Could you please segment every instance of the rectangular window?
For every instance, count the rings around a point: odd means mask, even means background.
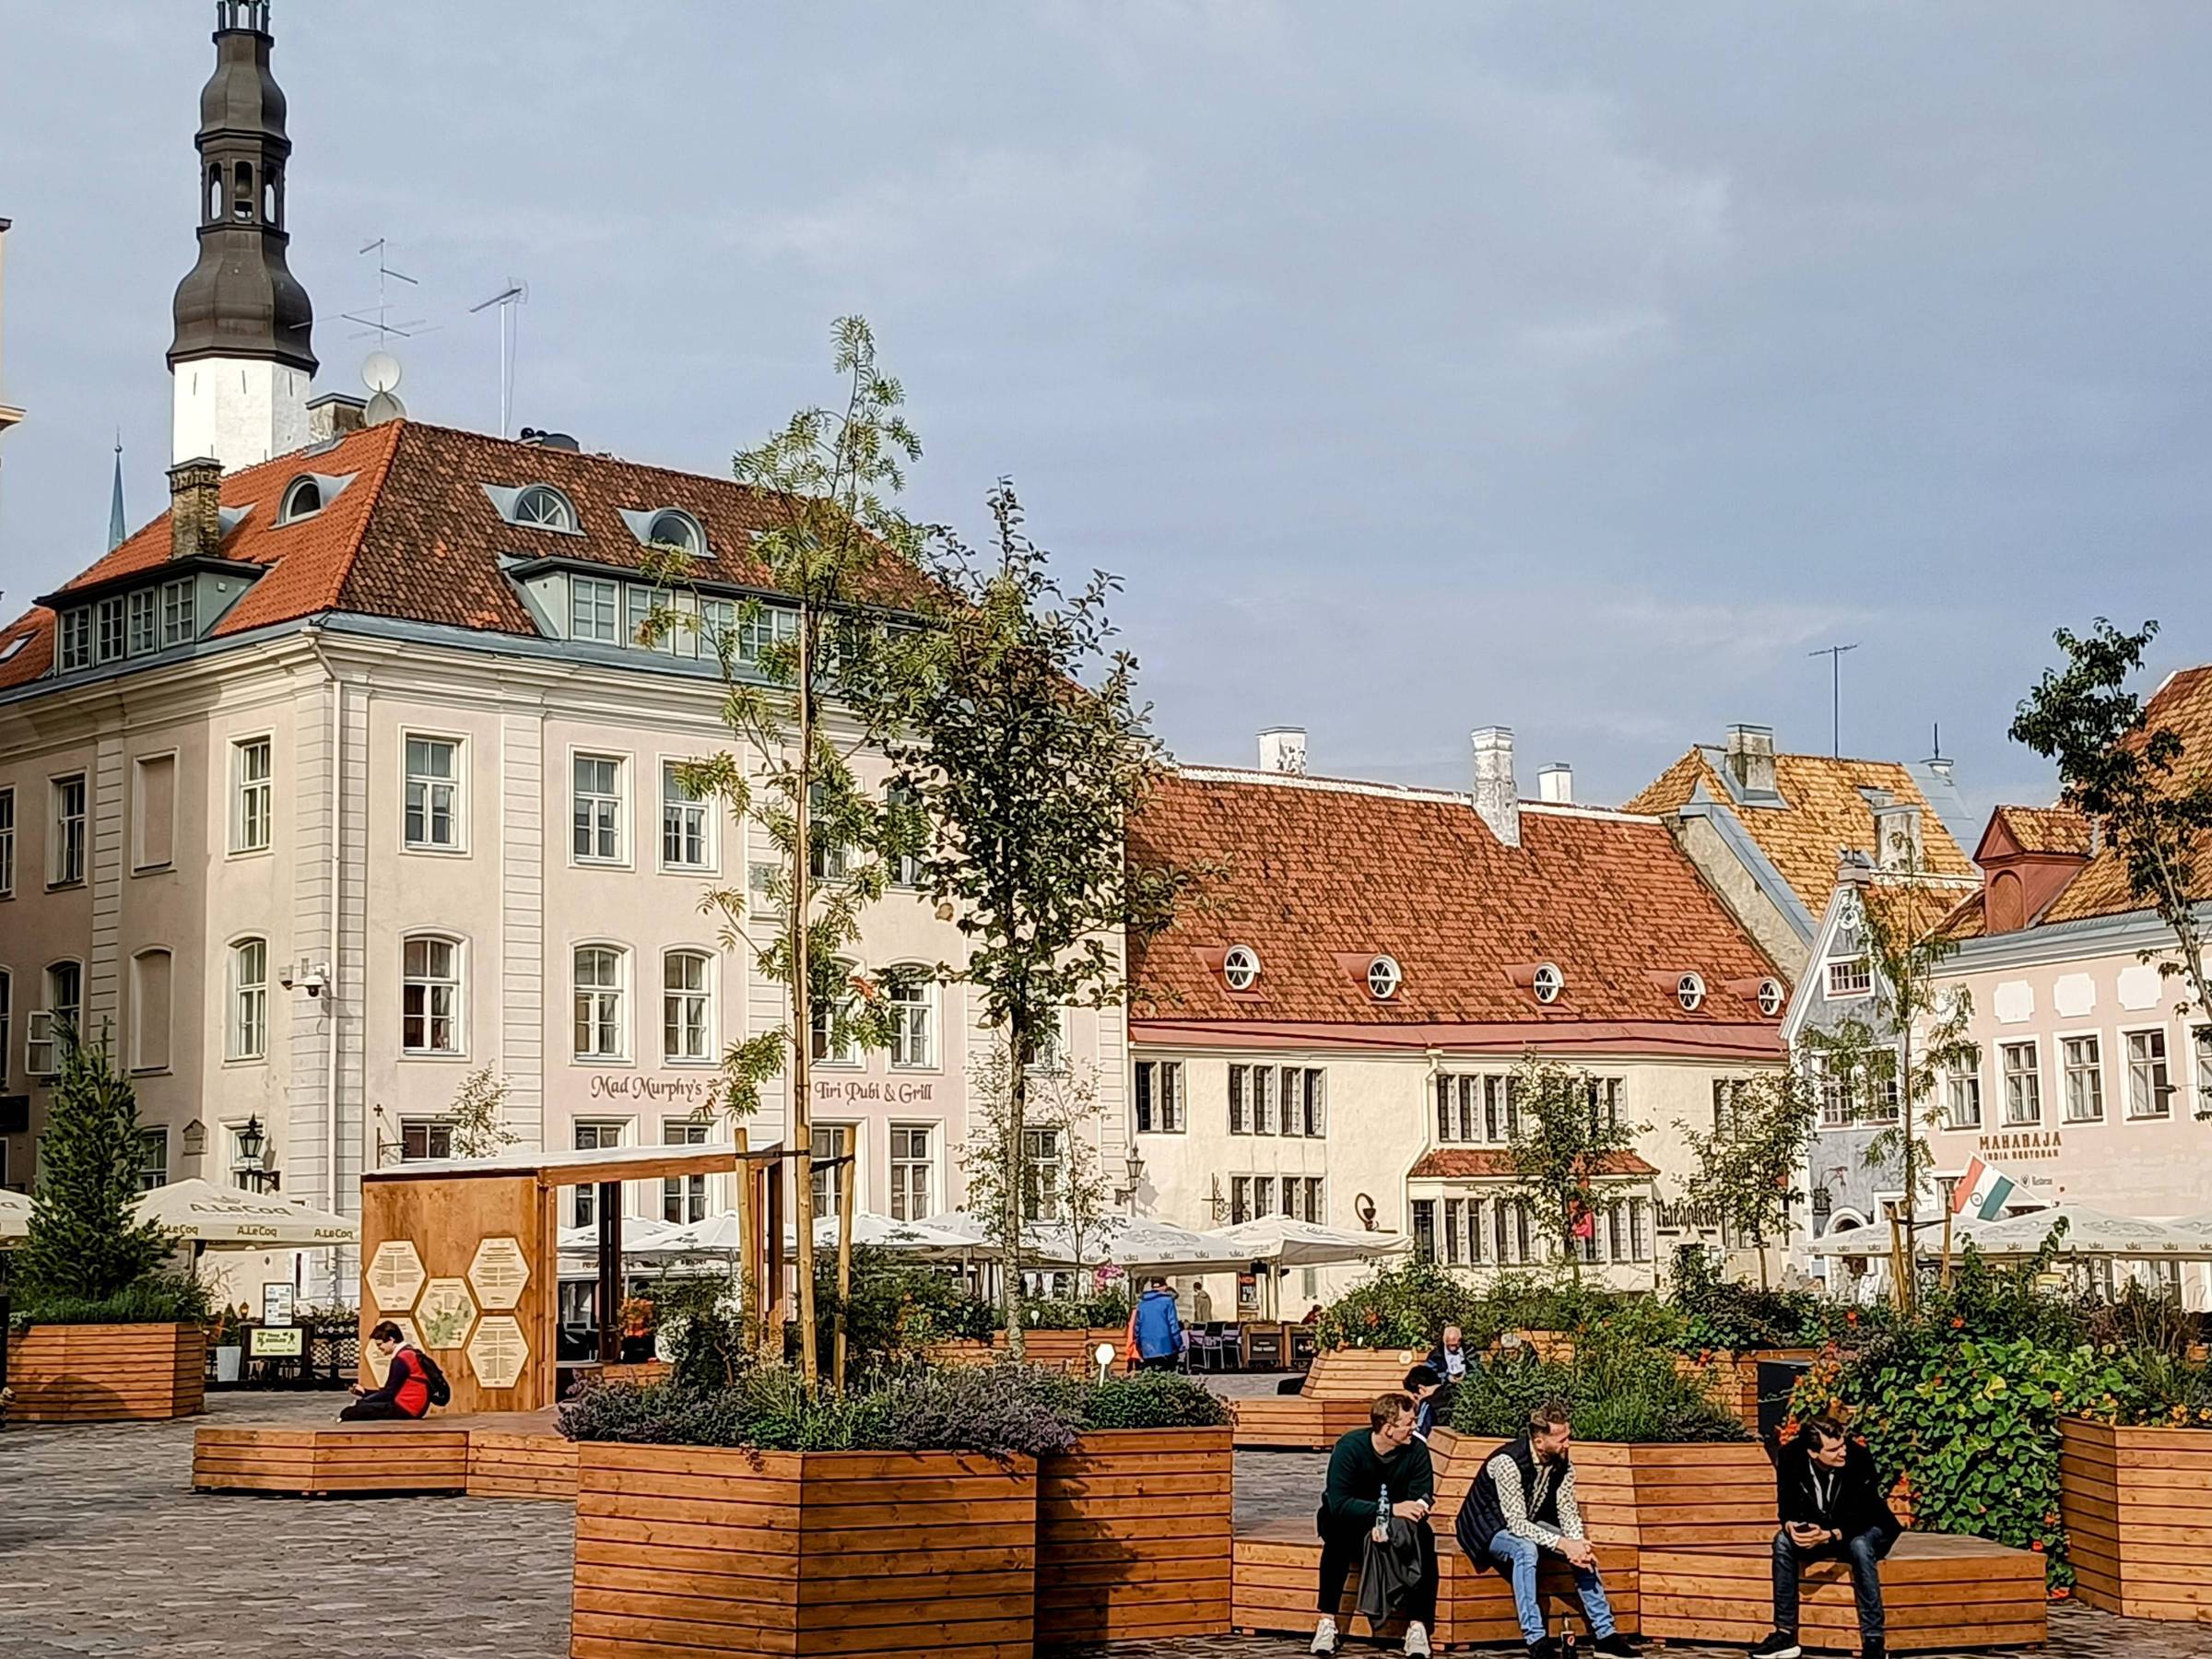
[[[1325,1224],[1324,1182],[1323,1177],[1309,1177],[1304,1180],[1304,1206],[1298,1218],[1318,1225]]]
[[[622,856],[621,818],[623,761],[617,757],[577,755],[572,759],[572,851],[576,860],[589,862],[618,862]]]
[[[1629,1237],[1627,1210],[1623,1201],[1615,1200],[1606,1205],[1605,1217],[1610,1259],[1617,1262],[1632,1260],[1632,1249]]]
[[[5,1089],[8,1083],[12,1037],[13,978],[7,971],[0,969],[0,1089]]]
[[[810,875],[816,882],[834,881],[843,877],[847,869],[848,849],[835,835],[827,818],[830,804],[829,792],[821,783],[812,783],[808,791],[807,848]]]
[[[2166,1030],[2157,1029],[2129,1032],[2124,1035],[2128,1069],[2127,1115],[2132,1119],[2169,1117],[2172,1091],[2169,1072]]]
[[[711,1001],[709,986],[710,962],[704,952],[671,950],[664,958],[664,1058],[670,1063],[701,1063],[712,1058]]]
[[[1634,1262],[1642,1263],[1652,1261],[1652,1240],[1648,1202],[1642,1198],[1635,1198],[1629,1201],[1630,1227],[1631,1257]]]
[[[608,643],[617,643],[618,583],[611,580],[582,576],[571,577],[571,607],[570,636],[572,640]]]
[[[448,1121],[418,1118],[403,1120],[401,1126],[401,1161],[407,1162],[451,1159],[453,1155],[453,1124]]]
[[[459,946],[453,940],[432,936],[417,936],[403,941],[403,1050],[409,1053],[452,1055],[462,1052],[458,1017],[459,998]]]
[[[1182,1063],[1171,1061],[1146,1061],[1137,1063],[1135,1069],[1135,1107],[1137,1133],[1181,1134],[1186,1130]]]
[[[667,870],[700,871],[711,869],[714,858],[710,837],[711,817],[707,798],[684,781],[682,761],[662,762],[662,865]]]
[[[1945,1081],[1946,1127],[1951,1130],[1973,1130],[1982,1127],[1982,1104],[1978,1067],[1969,1065],[1952,1067],[1947,1074]]]
[[[232,946],[230,984],[231,1005],[227,1057],[235,1060],[256,1060],[265,1057],[266,1045],[267,947],[265,940],[248,939]]]
[[[15,884],[16,821],[16,793],[11,789],[0,789],[0,897],[13,896]]]
[[[741,665],[757,666],[770,643],[785,641],[796,638],[800,619],[795,609],[762,605],[748,608],[748,614],[739,619],[736,626],[736,659]]]
[[[1467,1205],[1465,1199],[1448,1196],[1443,1202],[1444,1223],[1443,1242],[1443,1259],[1447,1265],[1457,1265],[1464,1260],[1467,1220],[1466,1216]]]
[[[122,595],[101,599],[97,606],[96,629],[97,659],[102,663],[123,659],[126,654],[125,605]]]
[[[1234,1176],[1230,1182],[1230,1224],[1235,1225],[1253,1218],[1252,1199],[1252,1179],[1247,1176]],[[1432,1250],[1430,1259],[1434,1259]]]
[[[579,1150],[603,1150],[620,1147],[625,1125],[618,1122],[578,1122],[572,1125],[572,1146]],[[597,1191],[594,1184],[582,1183],[573,1188],[572,1224],[578,1228],[595,1225]]]
[[[1024,1210],[1026,1218],[1049,1221],[1062,1218],[1065,1149],[1058,1128],[1024,1129]]]
[[[194,579],[186,577],[163,583],[160,591],[162,613],[162,645],[166,647],[190,642],[196,637],[196,595]]]
[[[1426,1263],[1433,1263],[1437,1258],[1435,1214],[1435,1200],[1420,1199],[1412,1202],[1412,1234],[1417,1259]]]
[[[619,1059],[625,1048],[622,975],[624,953],[613,947],[593,946],[579,947],[573,954],[574,1056],[579,1059]]]
[[[166,1127],[158,1127],[141,1131],[138,1172],[138,1183],[141,1191],[151,1191],[168,1183],[169,1134]]]
[[[2005,1122],[2007,1126],[2035,1125],[2041,1122],[2040,1075],[2036,1045],[2032,1042],[2002,1044],[2000,1052],[2004,1097]]]
[[[79,773],[52,781],[53,832],[49,877],[51,885],[61,886],[81,882],[84,877],[86,848],[88,788],[86,775]]]
[[[149,588],[133,592],[128,598],[129,614],[127,652],[132,657],[151,653],[159,648],[159,620],[156,591]]]
[[[1484,1121],[1486,1137],[1491,1145],[1507,1145],[1520,1135],[1520,1110],[1516,1082],[1509,1076],[1490,1076],[1484,1078],[1485,1094]]]
[[[131,1067],[135,1072],[167,1071],[171,1064],[172,978],[172,956],[167,949],[147,949],[132,958],[130,985],[130,1010]]]
[[[169,866],[173,859],[173,845],[177,757],[172,754],[136,758],[133,764],[133,871],[157,870]]]
[[[2199,1118],[2212,1118],[2212,1024],[2194,1027],[2194,1043],[2195,1065],[2196,1113]]]
[[[935,1066],[935,1040],[936,987],[924,971],[913,969],[892,970],[886,977],[886,997],[890,1024],[889,1064],[899,1069],[928,1069]]]
[[[1830,1000],[1845,1000],[1870,994],[1872,988],[1870,960],[1864,953],[1827,962],[1827,994]]]
[[[1252,1068],[1250,1083],[1253,1101],[1254,1132],[1262,1136],[1277,1133],[1277,1073],[1274,1067],[1262,1065]]]
[[[89,607],[81,606],[62,613],[57,627],[59,638],[59,666],[64,673],[89,667],[93,661],[93,640],[92,613]]]
[[[2100,1122],[2104,1117],[2100,1039],[2094,1035],[2062,1039],[2065,1121],[2069,1123]]]
[[[747,864],[747,912],[752,917],[777,918],[782,916],[784,908],[781,897],[782,866],[777,863],[755,861]]]
[[[272,741],[265,736],[240,740],[231,746],[232,802],[229,852],[240,853],[267,851],[271,843],[272,776]]]
[[[449,851],[460,848],[462,830],[460,744],[459,740],[409,736],[405,741],[405,844],[410,848]]]
[[[722,659],[726,652],[734,654],[736,648],[736,604],[729,599],[703,597],[700,600],[700,655]]]
[[[1252,1066],[1232,1065],[1228,1067],[1228,1099],[1229,1132],[1232,1135],[1248,1135],[1252,1133],[1252,1122],[1249,1089]]]
[[[927,1125],[893,1124],[889,1128],[891,1188],[890,1194],[890,1216],[893,1220],[918,1221],[934,1213],[934,1127]]]
[[[1256,1175],[1253,1180],[1253,1202],[1254,1218],[1264,1218],[1277,1214],[1276,1202],[1276,1184],[1273,1177]]]
[[[663,1218],[670,1223],[686,1224],[703,1220],[708,1213],[708,1177],[703,1173],[664,1178]],[[670,1146],[702,1145],[710,1140],[711,1123],[689,1118],[664,1120],[664,1144]]]

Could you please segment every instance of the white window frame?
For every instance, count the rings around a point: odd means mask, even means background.
[[[466,954],[464,941],[456,935],[433,930],[415,930],[401,938],[401,1053],[406,1057],[445,1060],[465,1057],[468,1049],[466,1028]],[[442,947],[450,952],[450,973],[442,975],[433,972],[427,956],[423,971],[417,973],[409,960],[414,946]],[[449,1030],[450,1045],[440,1047],[431,1040],[441,1018]],[[418,1019],[422,1028],[420,1042],[407,1041],[410,1022]],[[421,991],[421,1013],[410,1014],[410,1003],[417,989]],[[441,1016],[438,1010],[441,991],[445,993],[446,1008]]]
[[[89,794],[88,772],[80,771],[50,778],[50,837],[49,886],[54,888],[71,887],[83,884],[88,849]],[[73,786],[76,792],[76,811],[65,811],[65,798]]]
[[[572,1057],[582,1064],[628,1063],[630,1053],[629,1006],[630,950],[626,947],[611,941],[584,940],[571,947],[571,1026]],[[612,984],[585,984],[581,975],[582,959],[586,951],[611,953],[613,959]],[[594,1039],[590,1046],[577,1040],[582,1000],[588,995],[594,1000],[587,1021]],[[597,1038],[610,1025],[614,1033],[612,1048],[602,1046]]]
[[[128,596],[128,639],[127,654],[134,657],[150,654],[159,649],[160,627],[159,597],[155,589],[149,587],[134,590]]]
[[[2200,1119],[2212,1118],[2212,1023],[2194,1023],[2187,1027],[2186,1041],[2195,1094],[2194,1115]]]
[[[618,753],[577,748],[570,753],[571,807],[570,816],[570,849],[571,865],[620,867],[629,865],[629,756]],[[599,788],[596,777],[588,791],[579,774],[580,767],[613,767],[612,791]],[[614,844],[611,853],[597,850],[609,831]],[[592,850],[579,851],[579,834],[588,837]],[[588,802],[592,810],[589,821],[582,818]]]
[[[622,584],[614,578],[573,573],[569,579],[569,638],[575,641],[622,644],[623,607]],[[585,617],[588,598],[589,631],[579,628],[579,618]],[[605,610],[604,631],[600,628],[602,606]]]
[[[268,854],[273,843],[273,735],[265,733],[232,739],[229,745],[231,795],[228,852],[232,857]],[[249,776],[248,758],[258,749],[263,770],[258,777]],[[258,840],[251,832],[258,822]]]
[[[167,1125],[143,1125],[140,1135],[140,1153],[138,1178],[141,1191],[151,1191],[168,1183],[169,1169],[170,1133]],[[159,1158],[150,1155],[158,1148]]]
[[[27,1072],[33,1077],[52,1077],[60,1072],[62,1034],[79,1032],[83,1017],[84,963],[77,959],[59,959],[47,964],[40,978],[45,1006],[29,1016],[26,1031]],[[65,970],[73,977],[74,1002],[65,1002],[58,993],[57,978]],[[35,1048],[44,1049],[44,1065],[40,1065],[31,1051]]]
[[[90,667],[94,661],[94,634],[91,606],[80,606],[61,612],[56,626],[58,672],[68,673]]]
[[[518,489],[512,498],[506,522],[513,525],[569,535],[581,535],[578,514],[571,499],[555,486],[534,482]],[[524,505],[536,496],[555,506],[552,516],[535,513],[525,515]]]
[[[856,1121],[817,1121],[812,1124],[813,1156],[817,1160],[813,1171],[817,1216],[837,1217],[843,1203],[856,1199],[865,1125]],[[828,1167],[828,1161],[850,1154],[852,1161],[838,1168]]]
[[[2032,1037],[1998,1043],[1998,1065],[2001,1097],[2000,1102],[2001,1128],[2039,1127],[2043,1124],[2045,1112],[2041,1088],[2041,1058],[2040,1039]],[[2015,1081],[2021,1078],[2033,1079],[2036,1112],[2032,1117],[2016,1117],[2013,1104]],[[2025,1072],[2016,1071],[2009,1065],[2010,1056],[2022,1049],[2029,1052],[2033,1065]]]
[[[399,745],[402,778],[402,847],[406,852],[452,855],[465,854],[468,843],[467,794],[468,746],[465,737],[456,734],[402,729]],[[451,750],[452,776],[444,777],[427,771],[418,774],[413,769],[408,749],[416,743],[444,746]],[[450,840],[439,841],[429,835],[436,822],[436,805],[440,789],[446,792]],[[415,811],[414,795],[418,782],[423,791],[421,812],[424,834],[420,840],[408,836],[408,820]]]
[[[2179,1091],[2172,1087],[2171,1033],[2164,1024],[2122,1029],[2118,1033],[2121,1042],[2121,1060],[2126,1075],[2124,1121],[2156,1122],[2171,1120],[2172,1100]],[[2162,1077],[2167,1089],[2161,1098],[2156,1079],[2149,1084],[2151,1100],[2147,1108],[2138,1109],[2138,1065],[2155,1068],[2155,1077]],[[2147,1055],[2139,1061],[2134,1052],[2136,1040],[2156,1038],[2159,1051],[2155,1059]]]
[[[451,1141],[453,1125],[450,1118],[439,1115],[418,1114],[402,1117],[399,1125],[399,1159],[401,1163],[435,1160],[452,1156]],[[415,1130],[422,1133],[425,1151],[420,1159],[411,1158],[406,1149],[406,1136]],[[447,1144],[442,1151],[433,1143],[441,1134]],[[232,1164],[237,1161],[234,1151]]]
[[[702,1220],[714,1212],[708,1177],[704,1172],[663,1177],[661,1218],[681,1226]],[[662,1145],[673,1147],[704,1145],[712,1138],[713,1124],[694,1117],[663,1118]]]
[[[764,648],[796,638],[800,618],[794,607],[761,602],[757,606],[747,605],[740,610],[735,625],[736,638],[734,647],[734,660],[741,665],[758,666]]]
[[[671,1065],[711,1065],[716,1062],[715,980],[716,953],[699,947],[677,946],[663,951],[661,1041],[663,1062]],[[670,974],[678,962],[697,965],[698,985],[670,983]],[[678,1039],[672,1046],[671,1035]]]
[[[188,576],[162,582],[160,589],[160,642],[163,649],[191,642],[197,639],[196,599],[196,581]]]
[[[571,1146],[573,1150],[604,1150],[627,1145],[634,1128],[635,1119],[582,1118],[571,1121]],[[571,1202],[571,1224],[578,1227],[588,1227],[595,1224],[597,1188],[595,1183],[581,1182],[574,1187]],[[611,1141],[606,1138],[606,1132],[612,1130],[615,1136]],[[592,1137],[588,1145],[582,1137],[590,1130]]]
[[[1230,991],[1241,993],[1249,991],[1256,983],[1262,973],[1261,960],[1256,951],[1248,946],[1235,945],[1225,951],[1221,971],[1224,982]]]
[[[270,955],[266,937],[248,935],[230,940],[226,947],[225,1062],[249,1064],[266,1063],[268,1045],[268,981]],[[259,950],[259,979],[246,977],[251,961],[248,952]]]
[[[888,885],[908,890],[918,889],[925,885],[922,856],[901,854],[889,861],[887,877]],[[894,779],[886,783],[882,795],[886,806],[922,808],[923,804],[917,792]]]
[[[2061,1097],[2061,1126],[2073,1126],[2105,1123],[2108,1115],[2105,1083],[2105,1059],[2100,1030],[2079,1030],[2053,1035],[2060,1069]],[[2093,1114],[2075,1115],[2075,1085],[2077,1074],[2086,1075],[2094,1086],[2096,1109]],[[2091,1046],[2094,1058],[2093,1065],[2086,1068],[2074,1064],[2073,1046],[2086,1042]]]
[[[1065,1128],[1049,1125],[1023,1129],[1025,1182],[1021,1201],[1025,1219],[1052,1222],[1060,1220],[1065,1211],[1065,1173],[1066,1167]],[[1053,1151],[1046,1156],[1047,1136]]]
[[[1830,1003],[1856,1001],[1871,996],[1874,991],[1871,955],[1863,948],[1857,951],[1826,959],[1824,975],[1825,1000]]]
[[[664,507],[653,512],[648,521],[643,539],[649,546],[671,547],[695,559],[704,558],[709,550],[703,527],[690,512],[680,508]],[[675,520],[680,535],[676,538],[665,537],[657,534],[667,520]]]
[[[900,1120],[888,1124],[890,1188],[887,1195],[887,1211],[894,1220],[918,1221],[936,1213],[941,1206],[938,1195],[939,1162],[938,1152],[943,1144],[942,1121]],[[919,1134],[928,1136],[926,1152],[919,1158],[912,1155],[911,1140],[902,1156],[900,1135]],[[918,1169],[922,1171],[918,1194],[908,1191],[915,1184],[912,1173]],[[901,1214],[902,1207],[912,1213]]]
[[[1182,1135],[1187,1132],[1187,1101],[1184,1078],[1184,1063],[1179,1059],[1147,1059],[1135,1062],[1131,1119],[1137,1134]]]
[[[661,757],[659,762],[661,804],[660,867],[665,873],[713,874],[718,866],[714,803],[708,795],[685,791],[679,769],[694,763],[695,757]],[[700,854],[695,862],[669,857],[672,834],[679,848],[695,835]]]
[[[1983,1126],[1984,1111],[1979,1062],[1947,1068],[1944,1077],[1945,1104],[1944,1128],[1947,1131],[1977,1131]],[[1971,1098],[1971,1115],[1970,1120],[1959,1108],[1961,1098]]]
[[[809,1035],[811,1064],[815,1065],[848,1069],[860,1067],[865,1062],[865,1050],[856,1040],[840,1050],[829,1041],[834,1031],[836,1012],[833,1006],[818,1001],[810,1006],[810,1025]],[[852,964],[841,962],[838,966],[840,973],[849,980],[854,971]],[[830,1017],[828,1026],[816,1026],[816,1022],[826,1014]],[[850,994],[841,1000],[850,1003]]]
[[[17,839],[17,792],[13,786],[0,788],[0,898],[13,898],[15,889]]]
[[[885,975],[886,1005],[889,1014],[891,1037],[888,1062],[893,1070],[929,1071],[939,1069],[938,1039],[938,989],[934,973],[923,963],[900,963],[888,970]],[[918,994],[903,998],[900,993],[911,990]]]

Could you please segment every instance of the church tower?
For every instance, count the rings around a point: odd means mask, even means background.
[[[168,356],[173,381],[172,460],[213,456],[229,471],[303,447],[309,441],[306,396],[317,362],[312,349],[312,304],[287,265],[286,177],[291,146],[285,130],[286,100],[271,74],[270,0],[217,0],[216,69],[202,92],[198,147],[201,212],[198,262],[177,288],[173,306],[175,332]]]

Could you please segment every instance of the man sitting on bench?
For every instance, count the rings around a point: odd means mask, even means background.
[[[1772,1569],[1774,1630],[1753,1653],[1753,1659],[1795,1659],[1802,1653],[1797,1634],[1801,1570],[1808,1560],[1849,1560],[1861,1633],[1861,1659],[1885,1659],[1885,1618],[1878,1567],[1902,1531],[1881,1489],[1871,1454],[1865,1444],[1850,1440],[1838,1420],[1822,1415],[1807,1421],[1794,1440],[1779,1452],[1777,1474],[1781,1527],[1773,1540]]]
[[[402,1328],[391,1320],[378,1324],[371,1333],[371,1342],[388,1365],[384,1386],[369,1392],[356,1384],[349,1390],[358,1398],[339,1413],[341,1421],[418,1419],[425,1416],[431,1403],[428,1367],[420,1351],[406,1341]]]
[[[1419,1554],[1419,1578],[1403,1588],[1396,1604],[1406,1618],[1406,1653],[1418,1659],[1431,1653],[1428,1631],[1433,1621],[1439,1578],[1433,1535],[1428,1521],[1434,1496],[1433,1466],[1426,1442],[1414,1438],[1415,1405],[1409,1394],[1392,1391],[1377,1397],[1371,1409],[1371,1428],[1352,1430],[1339,1439],[1331,1454],[1324,1497],[1315,1521],[1322,1543],[1318,1591],[1319,1620],[1310,1652],[1334,1655],[1341,1643],[1335,1618],[1349,1571],[1361,1560],[1379,1519],[1379,1500],[1387,1489],[1393,1519],[1412,1524]]]
[[[1595,1553],[1584,1535],[1569,1452],[1571,1435],[1565,1404],[1552,1399],[1531,1409],[1525,1433],[1487,1459],[1462,1504],[1454,1534],[1462,1551],[1472,1563],[1492,1562],[1511,1579],[1518,1619],[1531,1659],[1557,1659],[1559,1645],[1547,1636],[1537,1585],[1541,1554],[1550,1551],[1570,1564],[1597,1654],[1634,1659],[1641,1650],[1618,1632],[1600,1578]]]

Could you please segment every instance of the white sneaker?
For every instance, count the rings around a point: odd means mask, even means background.
[[[1431,1653],[1429,1636],[1424,1625],[1418,1622],[1409,1622],[1407,1626],[1404,1651],[1408,1659],[1428,1659]]]
[[[1324,1614],[1319,1620],[1310,1650],[1311,1653],[1320,1655],[1334,1655],[1339,1651],[1340,1640],[1338,1629],[1333,1618]]]

